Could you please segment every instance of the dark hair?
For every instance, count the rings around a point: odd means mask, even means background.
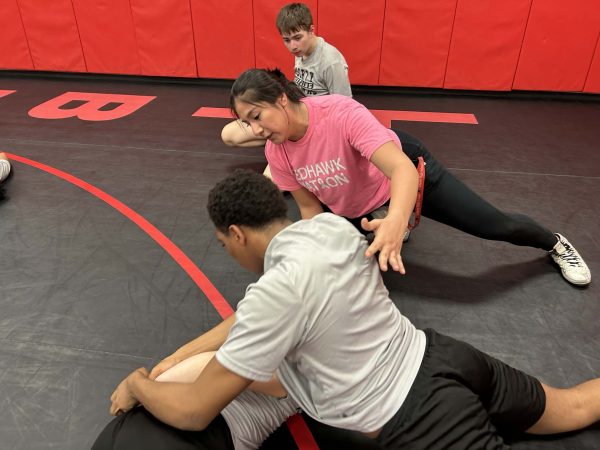
[[[230,108],[232,113],[235,117],[239,117],[235,108],[235,101],[239,99],[247,103],[255,105],[264,102],[274,105],[284,92],[292,103],[299,103],[305,96],[295,83],[289,81],[279,69],[269,69],[249,69],[242,73],[235,81],[231,89],[230,96]]]
[[[282,194],[274,183],[262,174],[249,170],[237,169],[234,173],[216,184],[209,193],[207,207],[210,218],[217,229],[223,233],[228,234],[229,225],[245,226],[258,229],[277,221],[285,220],[287,216],[287,204]]]
[[[313,19],[310,10],[306,4],[300,3],[292,3],[283,7],[279,12],[276,19],[276,25],[280,34],[297,32],[303,30],[308,32],[313,24]]]

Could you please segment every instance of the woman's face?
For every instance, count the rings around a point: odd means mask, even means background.
[[[287,103],[287,99],[284,95],[276,104],[271,104],[266,102],[262,102],[255,104],[248,103],[241,100],[235,100],[235,109],[238,115],[239,119],[250,127],[254,135],[268,140],[276,144],[280,144],[289,138],[289,117],[284,107]]]

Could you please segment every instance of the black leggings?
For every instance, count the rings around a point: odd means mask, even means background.
[[[556,236],[551,232],[527,216],[520,214],[507,213],[499,210],[474,192],[463,183],[446,170],[444,166],[435,160],[423,145],[414,137],[402,132],[394,130],[400,138],[404,152],[416,165],[418,156],[423,156],[426,163],[426,178],[422,210],[423,216],[470,234],[485,239],[509,242],[516,245],[534,247],[548,251],[552,249],[557,241]]]

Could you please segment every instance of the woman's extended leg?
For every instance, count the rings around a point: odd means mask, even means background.
[[[558,240],[555,234],[525,215],[506,213],[498,209],[482,198],[450,173],[446,172],[432,189],[424,195],[422,212],[424,216],[484,239],[504,241],[517,245],[534,247],[549,251],[555,246]]]
[[[426,179],[425,192],[422,209],[422,215],[481,238],[509,242],[516,245],[536,247],[548,251],[553,260],[560,266],[563,277],[568,281],[576,285],[582,286],[591,283],[591,274],[586,264],[568,240],[559,234],[555,234],[525,215],[508,213],[499,210],[474,192],[462,182],[447,171],[445,167],[436,160],[417,138],[398,130],[394,130],[402,143],[403,151],[416,163],[418,157],[422,156],[426,163]]]
[[[481,238],[509,242],[516,245],[535,247],[548,251],[555,262],[560,266],[563,276],[570,282],[576,285],[588,285],[591,280],[591,274],[586,264],[572,245],[563,236],[555,234],[539,224],[529,217],[521,214],[509,213],[501,211],[483,199],[450,173],[445,171],[433,186],[429,186],[425,193],[422,212],[424,216],[453,227],[465,232]]]

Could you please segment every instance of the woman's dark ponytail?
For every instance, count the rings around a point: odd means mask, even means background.
[[[281,70],[278,68],[274,68],[276,69],[266,70],[267,73],[279,83],[282,87],[283,91],[290,100],[295,103],[299,102],[301,98],[305,97],[304,93],[300,89],[294,82],[288,80]]]

